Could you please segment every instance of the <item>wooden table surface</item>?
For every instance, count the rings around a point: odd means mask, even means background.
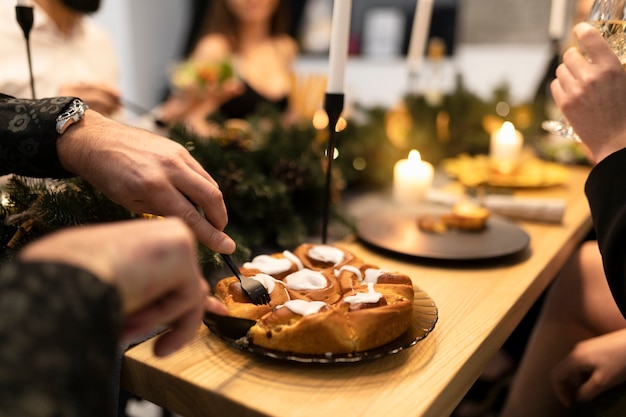
[[[437,305],[439,320],[433,332],[414,346],[399,353],[371,361],[348,364],[304,364],[274,360],[239,351],[224,343],[202,326],[192,342],[167,358],[156,358],[152,353],[152,339],[127,350],[123,362],[122,385],[126,390],[183,416],[274,416],[278,417],[363,416],[427,416],[440,417],[449,415],[528,310],[555,276],[564,263],[591,229],[590,215],[583,188],[589,168],[573,167],[568,182],[562,186],[541,189],[517,191],[515,195],[566,199],[566,210],[562,223],[517,222],[531,237],[529,249],[512,260],[471,264],[431,264],[393,256],[371,249],[357,240],[342,241],[339,245],[383,269],[401,271],[411,276],[415,285],[428,293]]]

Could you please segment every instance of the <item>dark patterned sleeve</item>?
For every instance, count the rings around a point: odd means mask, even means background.
[[[112,376],[114,369],[120,325],[120,302],[116,291],[86,271],[65,265],[46,263],[14,263],[5,265],[0,272],[0,415],[27,417],[60,416],[79,416],[102,417],[111,415],[114,402]]]
[[[605,273],[612,294],[622,314],[626,317],[626,193],[626,148],[608,156],[593,168],[587,180],[585,190],[590,206],[595,231],[597,236]]]
[[[58,137],[56,130],[56,118],[74,98],[72,97],[62,97],[33,100],[14,98],[0,93],[0,175],[12,173],[32,177],[43,177],[62,178],[74,176],[61,167],[56,148],[56,141]]]

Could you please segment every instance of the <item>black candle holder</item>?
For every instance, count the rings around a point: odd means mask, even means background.
[[[328,117],[328,130],[329,134],[327,152],[326,180],[323,204],[322,244],[327,242],[331,193],[332,177],[332,162],[334,157],[336,125],[343,110],[344,100],[344,93],[325,93],[324,108]]]
[[[30,44],[30,32],[33,26],[34,22],[34,18],[33,7],[27,6],[15,6],[16,14],[16,19],[23,32],[26,44],[27,52],[28,64],[30,79],[30,83],[32,98],[34,99],[36,98],[33,73],[32,66],[32,62]]]

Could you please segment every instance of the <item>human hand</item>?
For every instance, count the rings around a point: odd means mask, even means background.
[[[94,110],[104,115],[109,116],[117,112],[121,107],[121,93],[116,89],[106,85],[102,85],[82,83],[76,84],[67,84],[59,88],[58,96],[66,96],[79,97]]]
[[[169,125],[176,123],[182,123],[197,135],[206,137],[216,133],[219,129],[214,124],[207,120],[207,116],[215,112],[222,104],[235,97],[242,94],[245,89],[241,81],[235,78],[229,78],[218,86],[207,86],[201,90],[195,89],[190,89],[173,93],[159,108],[156,113],[159,120]]]
[[[575,401],[588,401],[600,394],[626,380],[626,355],[624,354],[626,345],[626,330],[620,330],[579,342],[569,354],[560,362],[556,365],[551,374],[552,384],[556,395],[565,406],[569,406]]]
[[[556,74],[557,78],[551,83],[551,91],[556,104],[593,155],[594,162],[599,162],[611,153],[626,147],[626,119],[624,115],[626,108],[626,73],[617,57],[597,29],[587,23],[580,23],[574,27],[573,32],[578,39],[583,52],[577,48],[570,48],[563,54],[563,62],[557,69]]]
[[[115,287],[119,293],[123,317],[122,338],[127,339],[145,335],[149,330],[167,325],[171,330],[160,336],[155,345],[155,354],[163,356],[175,351],[192,338],[199,326],[205,308],[220,314],[225,314],[227,308],[213,298],[207,298],[208,287],[199,270],[196,258],[196,242],[189,229],[178,219],[138,220],[67,229],[47,236],[25,247],[20,256],[24,260],[61,262],[88,270],[103,281]]]
[[[232,253],[235,249],[235,242],[222,231],[227,226],[227,214],[221,191],[214,180],[183,146],[169,139],[144,130],[126,126],[88,109],[82,122],[72,125],[57,141],[58,158],[65,169],[82,177],[113,201],[136,213],[148,213],[166,216],[176,216],[182,218],[193,231],[199,241],[211,249],[221,253]],[[196,206],[202,208],[205,217],[199,213]]]

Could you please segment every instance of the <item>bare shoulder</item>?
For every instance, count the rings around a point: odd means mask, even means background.
[[[295,59],[298,53],[299,49],[296,41],[291,36],[287,35],[280,35],[275,41],[279,51],[288,62]]]
[[[221,34],[209,34],[200,39],[191,54],[191,58],[198,60],[218,60],[231,55],[232,51],[226,37]]]

